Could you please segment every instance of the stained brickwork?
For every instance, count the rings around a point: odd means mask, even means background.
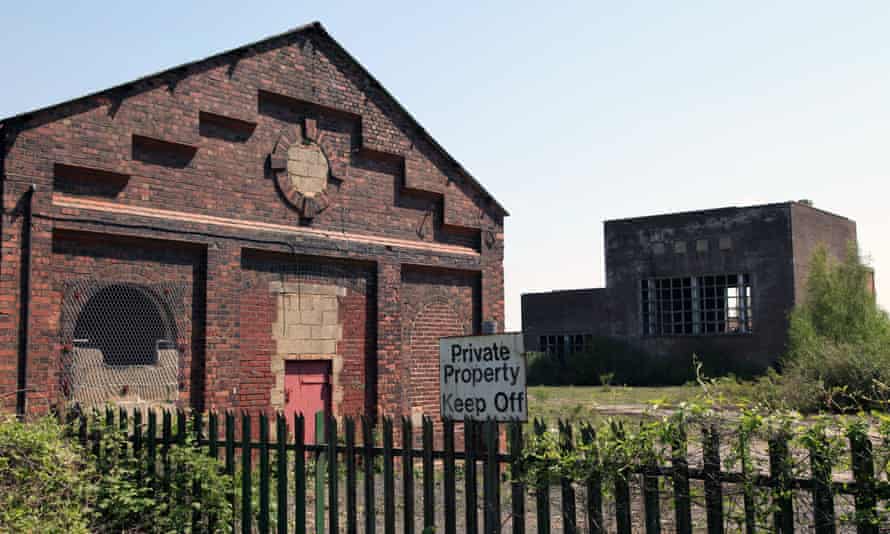
[[[57,359],[32,359],[33,365],[29,366],[29,381],[46,384],[49,398],[56,398],[62,394],[57,388],[65,385],[59,363],[64,361],[69,352],[78,350],[77,343],[72,339],[76,322],[83,312],[83,303],[89,297],[84,293],[114,284],[129,284],[166,294],[171,301],[178,301],[176,307],[169,309],[176,326],[177,339],[173,348],[178,354],[178,392],[173,397],[187,403],[193,397],[192,386],[201,371],[198,367],[193,368],[194,353],[203,354],[201,322],[195,330],[195,317],[204,314],[203,296],[195,294],[195,282],[202,267],[203,255],[199,249],[192,247],[172,247],[164,242],[142,239],[123,239],[95,234],[58,231],[53,238],[49,275],[49,291],[53,314],[52,319],[44,328],[36,329],[32,335],[33,346],[52,346],[51,354],[58,355]],[[136,401],[137,384],[134,380],[129,393],[111,396],[109,400]]]
[[[366,407],[375,414],[377,403],[373,395],[375,330],[369,322],[373,317],[376,288],[373,268],[368,264],[263,253],[248,253],[242,263],[241,318],[250,322],[249,326],[242,327],[242,366],[253,368],[254,383],[248,384],[241,380],[241,407],[260,408],[268,405],[281,410],[285,405],[284,392],[285,361],[297,360],[330,361],[332,373],[332,410],[337,415],[365,413]]]
[[[280,314],[273,283],[296,273],[257,268],[258,255],[305,259],[306,264],[334,266],[363,281],[363,287],[342,283],[349,275],[319,282],[337,286],[337,322],[341,331],[334,356],[341,358],[339,409],[344,413],[406,413],[429,385],[413,389],[404,353],[405,309],[416,315],[415,304],[401,302],[406,292],[419,304],[445,297],[473,332],[484,319],[503,325],[503,208],[318,24],[313,25],[71,102],[2,121],[2,240],[0,274],[0,409],[16,409],[16,373],[23,353],[27,366],[27,411],[41,412],[66,399],[59,385],[61,301],[63,284],[81,278],[150,282],[178,280],[187,285],[188,333],[178,402],[208,408],[276,409],[280,349],[273,333]],[[23,297],[31,303],[28,347],[18,344]],[[279,185],[290,161],[302,198]],[[312,157],[281,158],[281,147],[313,147]],[[29,288],[21,295],[22,275],[27,249],[31,254]],[[24,224],[29,185],[35,184],[31,224]],[[432,282],[422,284],[409,280],[416,265]],[[328,168],[325,184],[319,182],[321,154]],[[470,283],[455,290],[454,276]],[[450,325],[426,334],[452,333]]]
[[[439,379],[439,338],[446,336],[468,335],[479,330],[480,311],[475,304],[479,301],[479,277],[465,272],[426,269],[413,266],[404,266],[402,273],[403,292],[401,314],[403,319],[402,350],[404,360],[403,371],[410,379],[411,393],[404,398],[409,402],[403,410],[412,414],[427,413],[438,417],[439,409],[438,387]]]

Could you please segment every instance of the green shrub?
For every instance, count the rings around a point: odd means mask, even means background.
[[[768,400],[806,411],[821,409],[854,410],[885,407],[890,399],[890,321],[886,313],[877,307],[874,296],[868,289],[869,269],[860,261],[856,248],[851,246],[843,262],[833,262],[823,248],[818,249],[812,258],[805,302],[795,307],[790,316],[789,349],[782,363],[782,376],[768,376],[761,388]],[[769,392],[768,385],[772,385],[775,391]]]
[[[88,451],[79,446],[70,429],[50,417],[24,423],[10,417],[0,420],[0,532],[98,532],[191,532],[193,513],[200,519],[194,531],[213,531],[210,519],[221,525],[231,521],[232,513],[228,495],[233,489],[232,478],[224,475],[218,462],[188,440],[170,447],[166,462],[162,462],[159,449],[155,473],[149,471],[146,453],[135,455],[125,436],[116,426],[106,426],[94,417],[89,428],[102,434],[99,446]],[[164,477],[162,465],[170,466]]]
[[[85,506],[92,492],[91,471],[86,464],[79,447],[64,438],[64,428],[51,418],[46,418],[27,423],[8,417],[0,420],[0,532],[88,532],[88,510]]]
[[[681,384],[695,377],[691,356],[680,361],[674,358],[651,356],[642,350],[620,340],[606,337],[593,337],[585,351],[568,354],[561,357],[540,353],[530,353],[527,357],[528,381],[530,385],[573,385],[586,386],[619,384],[632,386],[639,385],[670,385]]]
[[[542,352],[530,352],[526,354],[527,370],[527,378],[529,385],[562,385],[562,369],[557,358],[551,356]]]
[[[94,496],[92,526],[95,532],[192,532],[193,513],[200,518],[194,532],[212,531],[211,519],[217,526],[230,521],[232,512],[228,496],[234,489],[232,478],[222,473],[222,467],[219,462],[194,445],[191,435],[183,442],[171,445],[165,463],[159,449],[154,472],[150,470],[146,447],[138,456],[131,449],[124,455],[119,451],[126,450],[127,436],[114,425],[109,427],[95,420],[103,433],[99,450],[89,452],[89,459],[97,468]]]

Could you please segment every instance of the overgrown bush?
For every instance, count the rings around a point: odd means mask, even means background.
[[[234,490],[232,479],[222,473],[220,464],[187,439],[184,443],[171,445],[165,462],[159,449],[154,471],[150,470],[146,449],[137,455],[120,429],[95,421],[90,427],[101,434],[100,446],[84,450],[71,430],[50,417],[24,423],[12,418],[0,419],[0,532],[158,532],[192,532],[192,517],[199,519],[193,531],[213,531],[211,521],[218,526],[230,522],[232,511],[227,495]]]
[[[0,532],[88,532],[89,511],[86,505],[90,502],[93,489],[91,473],[79,447],[65,438],[63,427],[49,417],[25,424],[12,417],[0,419]]]
[[[89,453],[90,460],[97,468],[93,504],[94,512],[92,525],[95,532],[207,532],[230,521],[232,512],[228,494],[234,490],[232,478],[223,473],[219,462],[194,445],[191,434],[182,442],[171,445],[165,461],[159,451],[152,470],[146,447],[139,454],[127,449],[127,436],[117,426],[99,426],[102,436],[100,448]],[[193,516],[198,520],[192,529]]]
[[[823,247],[816,251],[811,262],[806,299],[794,309],[790,316],[789,349],[782,363],[782,376],[772,374],[761,381],[760,388],[767,400],[774,404],[783,403],[802,411],[814,411],[819,409],[850,410],[885,408],[890,397],[890,319],[876,304],[874,296],[868,286],[870,271],[861,261],[855,247],[851,245],[844,260],[840,262],[833,261]]]
[[[530,353],[527,358],[528,381],[530,385],[573,385],[586,386],[619,384],[624,385],[672,385],[681,384],[695,377],[691,353],[688,359],[681,362],[671,358],[651,356],[644,351],[618,339],[603,337],[594,337],[585,351],[558,356],[541,353]]]

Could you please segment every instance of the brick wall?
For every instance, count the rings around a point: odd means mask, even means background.
[[[479,307],[480,281],[478,275],[467,272],[431,269],[414,266],[404,266],[402,273],[403,292],[401,313],[403,320],[402,348],[404,372],[408,378],[409,394],[405,396],[404,412],[415,414],[427,413],[438,420],[439,410],[438,384],[439,380],[439,337],[479,334],[481,311]]]
[[[856,222],[802,203],[791,203],[791,221],[793,236],[794,290],[795,302],[802,302],[806,297],[806,291],[810,261],[817,248],[823,246],[831,257],[838,262],[844,260],[849,246],[857,243]]]
[[[442,294],[455,309],[470,309],[473,328],[482,320],[493,320],[503,327],[503,210],[321,27],[311,26],[251,46],[3,123],[3,214],[0,258],[0,409],[13,410],[16,366],[23,225],[21,205],[29,184],[36,184],[32,230],[31,344],[28,349],[29,410],[38,412],[61,400],[58,385],[60,295],[56,284],[76,275],[175,280],[189,284],[192,309],[187,383],[179,401],[209,408],[271,409],[278,386],[272,376],[272,325],[277,317],[268,288],[275,275],[250,263],[257,254],[310,258],[360,275],[375,285],[372,294],[347,286],[337,305],[343,333],[336,349],[354,363],[342,366],[342,410],[353,414],[361,410],[400,413],[412,404],[403,349],[404,308],[415,314],[415,302],[402,304],[403,295]],[[317,146],[330,168],[329,178],[310,207],[282,188],[276,148],[299,142]],[[417,265],[438,281],[414,284],[412,269]],[[72,249],[70,236],[90,236],[91,248]]]
[[[316,257],[290,257],[278,254],[249,253],[242,262],[241,318],[243,322],[241,337],[241,375],[239,397],[239,406],[246,409],[284,408],[283,392],[285,368],[284,362],[290,360],[332,360],[332,407],[335,415],[375,413],[376,400],[373,396],[374,388],[365,387],[375,380],[371,370],[375,361],[375,331],[373,323],[376,288],[372,266],[360,263],[329,260]]]

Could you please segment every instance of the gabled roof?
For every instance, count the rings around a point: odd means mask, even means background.
[[[314,31],[327,39],[350,61],[395,105],[397,110],[405,115],[421,135],[468,179],[504,216],[510,215],[505,208],[486,190],[482,184],[439,144],[382,84],[353,56],[335,39],[327,31],[320,22],[316,21],[266,38],[161,71],[131,81],[52,105],[0,119],[0,130],[5,124],[27,119],[32,115],[53,110],[98,96],[183,71],[190,67],[229,55],[236,55],[256,46],[303,32]]]

